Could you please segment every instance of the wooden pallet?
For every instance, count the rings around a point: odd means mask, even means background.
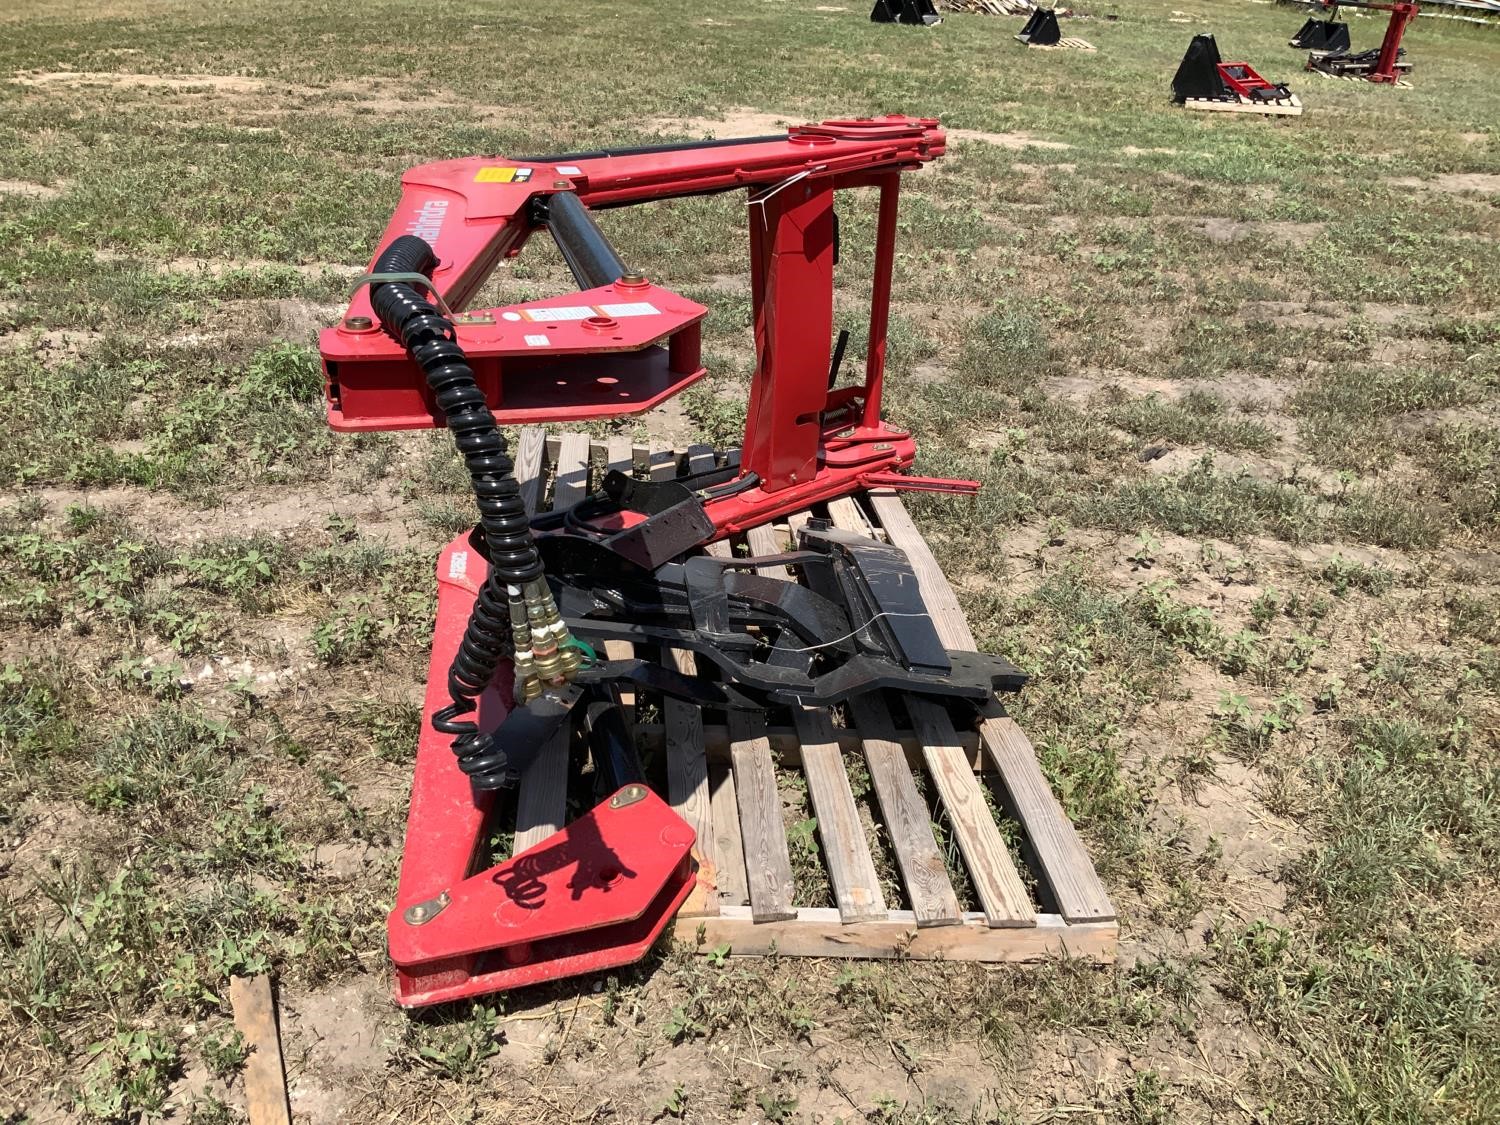
[[[1093,52],[1097,49],[1086,40],[1078,37],[1064,37],[1058,43],[1045,45],[1026,42],[1020,35],[1012,37],[1024,43],[1030,48],[1044,50],[1073,49],[1089,52]]]
[[[1240,94],[1237,98],[1214,99],[1198,98],[1188,98],[1183,104],[1185,109],[1202,111],[1246,113],[1270,116],[1300,116],[1303,112],[1302,103],[1296,95],[1270,102],[1256,102]]]
[[[1337,74],[1309,66],[1310,71],[1324,78],[1338,80],[1368,83],[1368,79],[1363,75],[1351,74]],[[1399,78],[1395,83],[1385,84],[1400,89],[1410,89],[1414,88],[1412,83],[1404,79]]]
[[[1065,954],[1111,962],[1119,933],[1113,908],[1079,838],[1053,795],[1026,737],[998,706],[976,728],[957,730],[947,708],[925,700],[867,696],[841,709],[792,707],[760,717],[712,713],[672,699],[629,699],[634,736],[648,761],[663,762],[668,800],[698,834],[699,883],[679,914],[676,937],[704,953],[727,945],[733,954],[1022,961]],[[574,434],[549,437],[529,427],[518,442],[517,476],[530,507],[575,505],[610,467],[655,480],[703,470],[733,458],[703,445],[672,453]],[[841,527],[881,538],[907,551],[943,642],[953,649],[975,645],[955,595],[896,493],[884,492],[834,502],[821,512]],[[543,754],[518,786],[513,855],[561,828],[568,814],[567,752]],[[825,905],[804,905],[794,882],[780,785],[789,780],[806,789],[829,894]],[[784,550],[803,515],[709,548],[713,553],[769,554]],[[976,909],[963,910],[933,829],[935,818],[945,822]],[[990,785],[1022,838],[1020,870],[985,798]],[[862,814],[846,766],[861,757],[874,795]],[[881,889],[875,850],[888,854],[900,885],[894,898]],[[697,659],[687,652],[667,651],[650,655],[691,673]],[[611,641],[610,656],[630,656],[630,645]]]

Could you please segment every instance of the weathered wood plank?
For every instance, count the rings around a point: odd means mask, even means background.
[[[950,821],[985,916],[991,926],[1023,927],[1036,924],[1036,912],[1004,839],[985,800],[983,790],[958,743],[950,715],[939,703],[908,695],[905,703],[924,747],[924,757]]]
[[[945,708],[930,700],[908,695],[905,704],[923,748],[925,764],[936,785],[987,921],[993,926],[1034,926],[1036,912],[1003,838],[984,799],[983,791],[958,742],[951,718]],[[838,528],[868,535],[872,528],[863,512],[850,497],[830,502],[830,516]]]
[[[869,693],[849,701],[847,705],[860,734],[869,770],[891,844],[918,926],[950,925],[959,923],[961,911],[933,832],[927,807],[920,794],[899,743],[894,740],[894,726],[887,706],[880,693]]]
[[[536,514],[540,503],[543,483],[542,461],[546,443],[545,430],[538,425],[522,429],[515,459],[515,475],[528,514]]]
[[[802,765],[840,917],[846,922],[882,919],[888,915],[879,880],[851,789],[840,748],[832,732],[831,721],[825,708],[795,708],[792,713],[802,742]]]
[[[242,1036],[248,1052],[243,1071],[248,1116],[251,1125],[290,1125],[291,1117],[277,1017],[269,975],[260,974],[252,977],[231,976],[229,992],[234,1024]]]
[[[770,921],[792,917],[793,881],[779,794],[768,740],[755,735],[746,714],[730,712],[731,758],[737,795],[751,909],[756,921]]]
[[[1058,802],[1037,761],[1034,750],[1020,729],[1009,719],[986,719],[980,726],[981,742],[995,763],[1013,812],[1024,828],[1062,916],[1070,922],[1099,921],[1115,917],[1113,907],[1081,841]],[[882,491],[870,493],[875,514],[895,545],[905,551],[917,575],[922,593],[944,645],[954,649],[974,649],[975,641],[956,596],[931,551],[895,493]]]
[[[689,447],[686,454],[686,471],[688,475],[712,471],[716,464],[716,458],[714,446],[706,444],[696,444]]]
[[[775,952],[779,955],[871,959],[959,960],[981,962],[1034,962],[1064,956],[1106,964],[1115,962],[1119,926],[1114,922],[1067,924],[1056,914],[1041,915],[1034,927],[998,930],[990,928],[982,914],[965,914],[952,926],[922,928],[911,911],[892,911],[888,920],[849,924],[842,921],[835,909],[799,909],[793,918],[772,923],[754,923],[745,908],[725,907],[717,917],[700,920],[705,940],[698,948],[703,953],[728,944],[733,955],[760,956]],[[698,926],[678,926],[677,940],[693,944]]]
[[[889,837],[918,924],[925,926],[957,924],[960,909],[929,819],[927,807],[915,785],[912,769],[902,750],[888,707],[880,693],[871,693],[847,703],[850,716],[854,719]],[[830,502],[830,511],[849,522],[864,521],[864,515],[847,498]],[[796,513],[788,519],[794,532],[806,522],[806,513]]]
[[[680,911],[684,915],[713,914],[718,910],[716,841],[709,783],[708,762],[704,746],[701,708],[669,696],[663,700],[669,804],[697,833],[694,855],[699,865],[697,885]],[[666,665],[686,674],[693,674],[696,669],[692,652],[670,648],[666,654]]]
[[[740,906],[749,903],[748,883],[733,770],[727,760],[711,760],[708,764],[708,773],[716,866],[718,901],[720,905]]]
[[[562,510],[573,507],[589,494],[589,439],[587,434],[568,433],[562,435],[556,462],[556,471],[553,488],[552,510]]]
[[[826,708],[794,707],[791,713],[801,741],[802,764],[831,883],[842,919],[847,922],[884,918],[887,912],[878,877],[851,789],[841,752]],[[782,550],[781,539],[770,527],[762,525],[746,533],[751,555],[776,554]],[[786,567],[761,567],[760,574],[785,580],[791,577]]]

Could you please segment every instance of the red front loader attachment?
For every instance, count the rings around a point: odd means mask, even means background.
[[[589,581],[650,583],[669,620],[639,634],[719,661],[719,677],[652,678],[653,688],[723,708],[890,687],[991,698],[998,679],[1017,686],[1023,677],[994,657],[954,662],[918,625],[902,560],[849,548],[825,534],[806,560],[829,575],[823,595],[785,606],[730,570],[684,575],[683,563],[709,541],[872,486],[973,492],[976,483],[907,476],[916,452],[910,434],[880,416],[900,176],[942,155],[946,141],[935,120],[891,116],[799,126],[783,135],[532,158],[480,157],[429,164],[406,173],[398,208],[340,324],[321,334],[330,425],[345,432],[448,425],[474,481],[482,522],[441,553],[437,618],[397,901],[388,923],[399,1003],[426,1005],[639,961],[668,924],[694,884],[693,830],[645,784],[628,738],[590,747],[611,796],[542,843],[490,867],[485,842],[496,791],[548,755],[568,755],[571,714],[611,706],[612,675],[645,675],[641,668],[609,665],[573,637],[633,637],[629,622],[589,618]],[[593,220],[593,212],[655,200],[733,190],[748,192],[749,256],[757,359],[739,460],[666,493],[615,474],[584,519],[552,520],[523,513],[498,425],[611,418],[647,410],[704,376],[699,331],[706,309],[623,265]],[[836,191],[872,187],[880,193],[864,378],[839,381],[846,332],[834,346],[833,274],[837,256]],[[542,229],[556,241],[580,288],[566,296],[478,310],[468,306],[491,271]],[[783,647],[774,662],[761,651],[777,633],[812,636],[814,648]],[[820,679],[824,659],[797,653],[838,649],[849,662]],[[735,611],[705,633],[702,624],[722,605]],[[838,603],[840,589],[853,590],[860,605]]]

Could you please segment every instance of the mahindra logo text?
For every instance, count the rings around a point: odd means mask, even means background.
[[[434,245],[440,233],[449,203],[445,200],[430,200],[423,203],[416,216],[406,229],[408,233],[416,236]]]

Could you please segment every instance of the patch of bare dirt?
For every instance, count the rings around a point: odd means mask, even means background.
[[[1294,244],[1303,243],[1323,233],[1327,227],[1326,223],[1318,222],[1241,221],[1217,217],[1194,220],[1194,228],[1212,243],[1233,243],[1245,240],[1265,239]]]
[[[6,334],[0,332],[0,349],[16,351],[27,350],[45,364],[68,359],[77,359],[91,350],[103,336],[102,332],[91,330],[64,329],[43,331],[27,330]]]
[[[791,125],[804,123],[804,117],[799,115],[784,115],[741,107],[728,107],[721,120],[703,117],[687,118],[655,118],[646,123],[648,129],[665,133],[686,133],[698,136],[731,137],[741,135],[760,135],[783,132]]]
[[[61,195],[61,189],[31,182],[16,180],[0,179],[0,195],[10,195],[41,200],[55,199]]]
[[[1264,322],[1284,327],[1305,328],[1321,328],[1329,326],[1330,322],[1348,320],[1358,316],[1382,326],[1425,323],[1431,320],[1431,312],[1419,306],[1406,304],[1366,303],[1357,308],[1338,302],[1320,302],[1309,298],[1300,300],[1271,300],[1247,301],[1239,308],[1238,319],[1248,322]]]
[[[118,511],[167,545],[187,545],[223,535],[226,531],[238,536],[273,535],[285,536],[299,530],[324,527],[331,516],[356,519],[363,534],[396,547],[427,540],[408,529],[407,522],[412,515],[396,481],[381,480],[356,493],[348,489],[329,489],[326,483],[269,494],[262,489],[228,496],[220,507],[205,508],[189,504],[169,494],[128,486],[97,488],[42,488],[24,494],[41,498],[52,514],[59,514],[74,504]],[[6,502],[20,498],[21,493],[3,493]]]
[[[224,302],[222,306],[228,315],[225,322],[243,336],[254,330],[273,337],[309,343],[322,329],[335,323],[345,307],[344,302],[324,304],[302,298],[279,298],[267,300],[259,299]]]
[[[1444,173],[1430,178],[1410,177],[1393,178],[1386,181],[1393,186],[1412,188],[1455,194],[1472,193],[1495,195],[1500,193],[1500,173]]]
[[[75,859],[88,855],[97,856],[102,832],[106,837],[107,818],[69,801],[47,801],[32,798],[15,810],[15,819],[26,827],[24,832],[11,838],[0,837],[5,846],[0,848],[0,880],[8,878],[28,878],[42,873],[49,867],[63,868]]]
[[[1068,143],[1040,138],[1025,132],[992,132],[958,128],[946,130],[948,137],[954,140],[982,142],[1006,149],[1019,150],[1027,148],[1035,148],[1059,150],[1072,149],[1072,145]]]
[[[1483,406],[1457,406],[1409,412],[1392,420],[1397,430],[1408,433],[1416,433],[1436,426],[1467,427],[1476,429],[1496,427],[1500,422],[1496,409]]]
[[[264,270],[290,270],[304,277],[321,278],[328,274],[352,278],[365,272],[363,266],[322,263],[310,264],[294,264],[254,258],[234,258],[214,259],[185,256],[163,261],[138,259],[130,255],[107,248],[95,250],[93,256],[95,261],[108,263],[127,262],[165,274],[198,274],[218,278],[237,272]]]
[[[1228,372],[1216,379],[1171,379],[1139,375],[1125,371],[1085,369],[1082,375],[1050,377],[1043,386],[1049,395],[1077,403],[1087,403],[1103,390],[1114,387],[1124,390],[1135,398],[1154,394],[1175,402],[1193,391],[1208,392],[1238,405],[1274,406],[1283,402],[1289,394],[1289,387],[1283,383],[1247,372]]]
[[[687,414],[680,395],[674,397],[640,416],[636,420],[644,426],[650,439],[668,449],[683,449],[702,439],[698,424]]]
[[[1061,163],[1046,165],[1038,165],[1019,162],[1014,162],[1011,167],[1029,176],[1040,178],[1045,176],[1049,172],[1072,173],[1077,171],[1077,165],[1072,163]]]
[[[219,92],[243,94],[265,92],[270,86],[265,80],[236,76],[199,74],[183,75],[154,75],[141,73],[56,71],[28,72],[16,73],[12,80],[22,86],[43,86],[58,85],[67,87],[104,86],[119,88],[134,88],[180,90],[207,89]]]
[[[647,123],[655,131],[724,137],[782,132],[791,125],[804,123],[805,115],[786,115],[740,107],[726,109],[723,119],[700,118],[656,118]],[[1041,148],[1062,150],[1072,148],[1070,144],[1035,137],[1026,132],[991,132],[949,127],[946,131],[949,140],[982,142],[1009,149]]]
[[[1229,474],[1245,473],[1260,480],[1275,482],[1285,480],[1294,464],[1299,478],[1312,481],[1326,491],[1337,491],[1339,487],[1338,475],[1296,456],[1294,450],[1284,450],[1280,456],[1265,456],[1246,452],[1231,454],[1190,445],[1169,448],[1164,454],[1145,463],[1146,470],[1154,475],[1175,475],[1187,472],[1206,455],[1212,453],[1215,467],[1219,472]]]
[[[319,1122],[367,1120],[350,1114],[350,1108],[370,1076],[383,1070],[400,1033],[400,1021],[406,1018],[390,1001],[383,979],[367,974],[304,996],[283,996],[281,1002],[281,1024],[292,1108],[297,1117]]]

